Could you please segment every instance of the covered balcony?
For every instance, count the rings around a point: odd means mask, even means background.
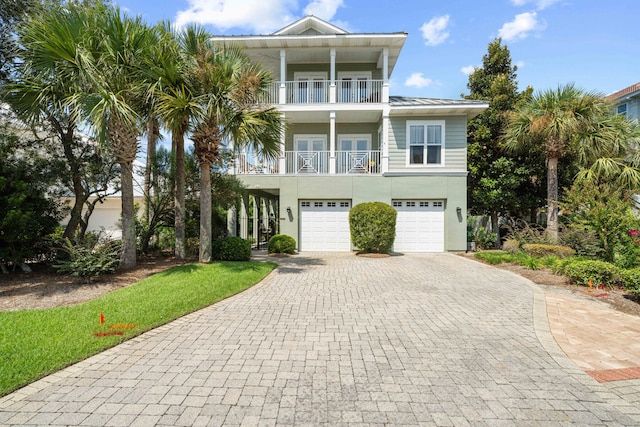
[[[329,80],[305,80],[287,81],[283,83],[276,82],[272,84],[266,97],[265,102],[273,104],[340,104],[348,103],[369,104],[388,102],[388,95],[383,90],[384,84],[383,80],[362,79],[364,80],[338,80],[333,83]]]
[[[266,160],[251,153],[242,153],[236,156],[233,171],[236,175],[259,174],[308,175],[335,174],[339,175],[354,174],[365,174],[378,175],[382,173],[381,160],[381,150],[369,150],[367,151],[337,151],[333,153],[329,151],[285,151],[280,159],[274,160]]]

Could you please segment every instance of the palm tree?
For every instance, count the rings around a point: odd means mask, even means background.
[[[86,43],[88,32],[85,24],[95,12],[92,8],[71,3],[66,8],[52,3],[46,6],[46,13],[35,14],[27,19],[19,29],[20,61],[10,82],[3,84],[1,98],[9,103],[21,119],[33,126],[41,127],[44,120],[59,141],[70,172],[69,185],[74,195],[74,202],[70,212],[70,217],[64,232],[64,237],[72,239],[82,223],[82,210],[92,191],[83,182],[83,169],[87,160],[78,146],[77,128],[81,120],[77,106],[69,101],[73,97],[87,88],[82,69],[86,53],[83,48]]]
[[[96,30],[95,46],[91,49],[93,53],[90,61],[85,68],[87,77],[91,81],[93,90],[81,97],[84,106],[93,125],[97,131],[100,140],[108,143],[121,167],[122,233],[122,242],[121,267],[130,268],[136,266],[136,245],[135,218],[133,198],[133,164],[139,148],[139,138],[142,119],[139,112],[149,90],[147,82],[141,75],[142,65],[150,53],[150,47],[157,43],[157,37],[153,30],[143,23],[140,17],[133,18],[122,13],[117,7],[109,6],[103,8],[88,25]]]
[[[525,150],[542,145],[546,154],[547,176],[547,235],[553,242],[558,238],[558,161],[569,154],[576,156],[579,165],[585,168],[581,175],[585,180],[589,177],[611,175],[617,167],[623,168],[626,177],[632,181],[640,176],[633,177],[633,167],[629,168],[624,165],[625,161],[622,157],[627,153],[633,138],[621,117],[612,116],[610,105],[601,94],[584,91],[571,83],[554,89],[535,93],[521,108],[511,113],[504,143],[509,150]]]
[[[217,48],[209,43],[210,37],[204,31],[192,33],[194,43],[192,51],[196,53],[196,78],[200,98],[204,103],[203,119],[196,124],[192,137],[200,171],[200,240],[199,261],[205,263],[210,262],[212,258],[211,191],[211,166],[220,160],[220,152],[226,140],[231,139],[237,149],[250,144],[253,150],[268,159],[274,159],[278,157],[280,140],[283,130],[283,124],[280,113],[270,106],[260,104],[271,82],[271,76],[258,65],[249,63],[248,58],[237,49]]]

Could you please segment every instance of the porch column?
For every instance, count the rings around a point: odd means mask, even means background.
[[[280,142],[279,146],[280,154],[278,161],[278,174],[287,174],[286,167],[286,154],[285,149],[286,137],[284,130],[280,136]],[[285,123],[285,113],[281,113],[281,120]]]
[[[330,174],[336,174],[336,149],[335,151],[336,141],[335,129],[336,127],[336,114],[333,110],[330,114],[330,126],[329,143],[330,149],[329,170]]]
[[[248,239],[248,216],[249,200],[249,196],[250,195],[246,194],[241,197],[240,204],[239,220],[240,222],[240,237],[244,239]]]
[[[286,50],[281,48],[280,53],[280,76],[279,99],[279,104],[286,104]]]
[[[388,60],[389,52],[388,48],[383,48],[383,65],[382,69],[383,77],[382,98],[381,101],[385,103],[389,103],[389,72],[388,68],[389,68]]]
[[[227,210],[227,236],[237,236],[237,229],[238,211],[236,205]]]
[[[253,231],[252,236],[259,249],[259,234],[260,220],[259,222],[261,208],[260,210],[261,198],[254,196],[253,198],[254,202],[253,207],[254,207],[253,212]]]
[[[380,142],[382,150],[381,167],[381,173],[385,173],[389,171],[389,118],[388,107],[385,107],[385,111],[383,112],[382,125],[381,140]]]
[[[329,103],[336,103],[336,90],[335,71],[336,53],[336,49],[332,48],[330,52],[330,80]]]

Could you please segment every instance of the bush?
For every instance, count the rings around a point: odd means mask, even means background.
[[[593,259],[597,259],[604,253],[600,243],[598,236],[595,232],[575,226],[567,226],[560,235],[560,242],[564,245],[570,247],[575,251],[575,255]]]
[[[367,253],[389,253],[393,245],[396,229],[396,221],[397,211],[388,204],[381,202],[360,203],[352,208],[349,213],[349,220],[351,239],[352,243],[360,252]]]
[[[248,261],[251,257],[251,243],[247,240],[237,237],[223,237],[214,241],[212,247],[213,251],[213,255],[216,260],[231,261]]]
[[[493,233],[488,231],[483,227],[479,227],[476,232],[474,238],[479,249],[485,250],[489,249],[494,248],[496,243],[497,237],[497,233]]]
[[[507,237],[508,240],[514,240],[518,242],[519,246],[526,244],[543,244],[550,243],[545,233],[545,230],[540,225],[533,223],[529,224],[522,221],[520,222],[525,224],[516,227],[504,226],[508,228]]]
[[[513,255],[521,250],[520,246],[520,242],[514,239],[509,238],[503,243],[502,250]]]
[[[561,263],[558,272],[565,275],[575,284],[585,286],[591,282],[593,286],[597,286],[603,284],[610,287],[621,284],[622,279],[620,270],[614,265],[604,261],[571,259]]]
[[[536,257],[555,256],[561,258],[567,258],[573,256],[575,252],[572,248],[565,246],[546,244],[524,244],[522,247],[525,253]]]
[[[278,234],[271,237],[268,243],[268,253],[281,253],[294,254],[296,246],[296,242],[294,238],[290,236],[282,234]]]
[[[115,272],[120,262],[121,242],[114,240],[109,240],[101,242],[93,239],[88,239],[82,243],[73,244],[69,239],[66,239],[64,249],[68,256],[61,260],[53,266],[56,271],[61,274],[68,274],[74,276],[83,278],[85,283],[89,283],[91,278]]]
[[[635,268],[631,269],[623,270],[620,272],[625,289],[632,291],[635,295],[640,295],[640,268]]]

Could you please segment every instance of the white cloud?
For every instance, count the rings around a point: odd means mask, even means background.
[[[242,27],[258,33],[268,33],[281,28],[295,20],[294,14],[297,7],[297,0],[219,0],[215,1],[207,0],[188,0],[189,6],[187,10],[179,11],[174,20],[176,26],[181,27],[189,23],[210,24],[222,31],[232,27]]]
[[[336,13],[338,8],[344,6],[344,0],[314,0],[308,4],[304,10],[304,13],[308,15],[311,14],[316,16],[324,20],[330,20],[334,17]]]
[[[529,3],[532,3],[536,5],[537,10],[542,10],[547,8],[561,0],[511,0],[511,3],[515,6],[523,6]]]
[[[520,69],[524,67],[525,67],[525,62],[523,61],[518,61],[517,63],[516,61],[515,67],[516,65],[518,69]]]
[[[411,74],[411,75],[405,82],[405,86],[411,86],[419,88],[423,88],[429,86],[433,83],[432,79],[427,78],[423,76],[423,73],[416,73]]]
[[[474,72],[474,71],[476,67],[472,65],[470,65],[461,68],[461,72],[465,74],[465,75],[469,75]]]
[[[446,30],[450,19],[449,14],[432,18],[429,22],[424,24],[421,28],[421,31],[425,40],[425,44],[429,46],[435,46],[444,42],[449,36],[449,32]]]
[[[498,36],[507,41],[512,41],[526,38],[530,32],[544,29],[544,26],[537,21],[537,12],[528,12],[516,15],[513,21],[505,23],[499,31]]]

